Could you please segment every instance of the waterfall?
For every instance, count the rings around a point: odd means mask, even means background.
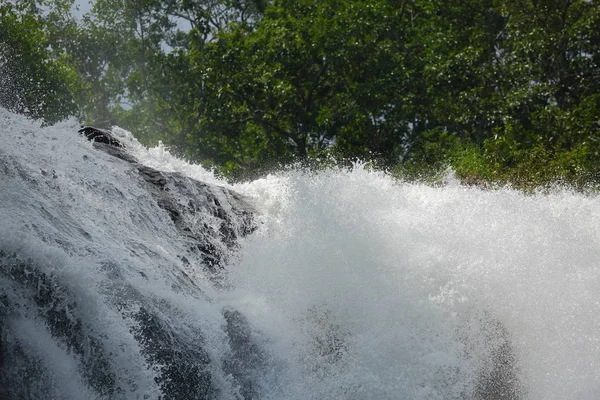
[[[600,197],[558,188],[550,193],[527,194],[509,189],[488,190],[462,186],[450,178],[444,187],[402,182],[357,162],[352,168],[313,172],[294,167],[252,182],[230,185],[201,167],[173,157],[162,145],[147,150],[130,133],[115,127],[111,133],[125,148],[86,140],[73,120],[45,128],[0,108],[0,399],[211,399],[302,400],[335,399],[596,399],[600,397],[600,267]]]

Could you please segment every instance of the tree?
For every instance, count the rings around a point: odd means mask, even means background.
[[[558,179],[573,179],[583,171],[596,171],[598,122],[594,117],[598,110],[598,49],[599,1],[569,0],[538,1],[520,0],[501,2],[489,0],[443,0],[436,2],[420,2],[420,13],[415,20],[416,29],[413,38],[420,48],[423,65],[423,77],[427,94],[423,99],[421,115],[425,115],[426,125],[414,138],[410,158],[428,163],[450,162],[464,175],[484,173],[483,180],[521,180],[536,179],[540,182]],[[476,160],[467,156],[477,152]],[[472,169],[473,165],[480,166],[479,172]]]
[[[88,95],[84,113],[87,122],[102,126],[119,125],[135,132],[141,142],[154,145],[160,138],[175,148],[181,148],[194,123],[192,121],[195,114],[189,111],[190,105],[199,105],[201,110],[204,101],[203,66],[189,64],[189,53],[200,52],[204,61],[206,44],[214,38],[215,32],[226,27],[233,19],[250,23],[258,19],[260,2],[221,0],[193,0],[184,2],[172,0],[97,0],[91,13],[85,16],[78,43],[73,50],[77,55],[79,71],[86,84],[81,96],[84,101]]]
[[[76,114],[76,105],[71,91],[77,84],[77,79],[69,59],[50,46],[55,43],[52,36],[64,21],[61,17],[62,13],[69,4],[64,2],[49,3],[45,5],[55,5],[47,13],[43,13],[36,2],[20,2],[18,6],[8,3],[0,5],[0,105],[10,110],[50,124]]]
[[[600,111],[600,73],[598,67],[600,60],[598,28],[600,24],[600,2],[579,0],[555,0],[542,2],[534,0],[517,0],[508,2],[500,8],[507,20],[503,33],[502,53],[494,72],[505,81],[502,100],[496,110],[502,121],[483,143],[484,154],[497,172],[513,174],[518,179],[544,181],[560,179],[569,181],[587,179],[598,173],[598,136],[600,125],[595,115]]]
[[[232,168],[250,169],[268,161],[287,162],[293,159],[305,159],[331,149],[343,156],[378,158],[386,162],[396,162],[404,150],[413,120],[409,113],[412,102],[409,91],[418,61],[412,57],[409,43],[411,2],[387,1],[298,1],[280,0],[268,5],[263,20],[254,28],[241,23],[218,35],[218,40],[210,45],[206,80],[209,101],[199,134],[191,139],[191,151],[221,155],[215,163],[227,163]]]

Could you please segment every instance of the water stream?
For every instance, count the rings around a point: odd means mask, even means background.
[[[353,168],[313,173],[294,168],[246,184],[229,185],[202,168],[177,159],[161,146],[146,150],[128,131],[113,129],[139,164],[164,173],[161,187],[151,186],[140,167],[113,156],[77,134],[78,125],[72,121],[45,128],[0,108],[0,399],[296,399],[600,399],[600,197],[559,189],[549,194],[527,195],[510,189],[488,190],[462,186],[450,178],[442,188],[401,182],[357,163]],[[177,215],[169,212],[158,192],[167,192]],[[191,204],[202,197],[211,207]],[[251,212],[252,222],[241,220]]]

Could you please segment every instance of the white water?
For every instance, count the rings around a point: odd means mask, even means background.
[[[130,273],[122,278],[142,293],[164,299],[204,331],[215,369],[228,351],[220,309],[233,306],[247,317],[268,362],[254,373],[263,399],[438,399],[469,398],[482,372],[488,368],[495,337],[488,327],[498,321],[505,328],[516,357],[524,399],[599,399],[600,391],[600,198],[561,191],[553,194],[530,196],[509,190],[487,191],[453,184],[440,188],[396,182],[388,176],[361,168],[312,174],[294,170],[232,188],[249,197],[259,212],[259,230],[242,242],[242,247],[228,270],[229,290],[215,288],[197,271],[190,271],[209,300],[195,298],[172,291],[164,276],[184,267],[176,260],[183,247],[166,217],[139,188],[129,186],[128,170],[78,136],[74,122],[40,130],[30,122],[0,109],[0,160],[17,160],[24,172],[2,183],[0,191],[0,248],[16,248],[47,262],[48,270],[60,265],[60,274],[75,287],[81,286],[79,312],[93,314],[102,328],[110,332],[106,345],[121,352],[122,381],[136,381],[136,398],[155,393],[152,371],[131,373],[140,356],[125,324],[104,305],[109,285],[100,266],[105,260],[130,264]],[[160,148],[146,150],[119,130],[141,162],[165,170],[176,170],[199,180],[218,182],[211,173],[176,159]],[[222,398],[236,398],[226,374],[221,375]],[[82,226],[95,240],[87,242],[75,227]],[[41,332],[35,346],[40,346],[48,334]],[[82,386],[75,379],[67,394]],[[25,183],[26,177],[37,177],[37,184]],[[150,278],[142,281],[135,272],[142,271]],[[22,322],[18,332],[33,332]],[[39,212],[42,207],[62,223]],[[48,356],[61,350],[48,348]]]
[[[530,399],[600,399],[599,363],[600,359],[600,199],[562,191],[551,195],[527,196],[511,190],[487,191],[454,185],[442,188],[396,183],[387,176],[357,168],[351,172],[339,171],[312,175],[295,172],[248,185],[247,192],[265,192],[272,197],[279,196],[278,208],[270,206],[262,232],[247,240],[239,266],[230,273],[236,287],[246,289],[247,313],[254,313],[266,331],[268,326],[287,326],[278,334],[290,342],[283,344],[300,363],[311,342],[305,336],[289,338],[305,329],[305,311],[316,307],[328,310],[334,323],[340,325],[349,345],[342,370],[326,377],[326,387],[358,393],[357,398],[451,398],[440,386],[438,371],[458,368],[458,375],[468,377],[479,354],[464,357],[464,343],[456,340],[456,331],[477,343],[480,326],[467,326],[482,313],[500,321],[510,333],[522,373],[522,380]],[[295,398],[302,399],[302,383]]]

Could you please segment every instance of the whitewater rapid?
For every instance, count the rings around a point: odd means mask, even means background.
[[[323,172],[316,174],[293,171],[248,184],[237,189],[257,199],[257,204],[264,204],[262,229],[244,242],[239,263],[229,274],[234,286],[246,293],[244,311],[264,330],[278,326],[279,344],[295,356],[293,377],[304,368],[327,372],[307,376],[327,382],[325,393],[318,393],[322,385],[309,385],[312,398],[375,398],[390,399],[461,398],[462,385],[476,378],[478,366],[485,364],[486,348],[494,339],[485,336],[487,320],[499,321],[507,330],[515,355],[523,399],[600,399],[600,268],[600,197],[582,195],[563,189],[550,194],[528,195],[512,190],[484,190],[462,186],[452,181],[444,188],[398,182],[383,173],[369,171],[358,165],[354,169]],[[312,326],[306,310],[316,310],[340,331],[345,346],[341,360],[330,367],[323,357],[313,356]],[[298,400],[307,389],[304,381],[296,386]],[[457,378],[459,385],[443,386]]]
[[[204,169],[175,158],[162,146],[146,150],[127,131],[112,129],[142,164],[227,188],[243,195],[256,210],[256,232],[239,240],[239,248],[232,253],[217,286],[200,267],[184,266],[178,257],[186,248],[166,217],[142,189],[131,185],[130,171],[75,133],[79,127],[72,121],[46,128],[0,109],[0,248],[24,253],[75,288],[79,313],[92,315],[106,345],[116,355],[122,398],[158,398],[155,371],[132,367],[144,364],[142,351],[129,332],[130,327],[110,306],[111,282],[105,270],[106,263],[127,264],[118,277],[144,296],[152,297],[178,315],[174,328],[184,330],[201,329],[216,387],[214,399],[240,399],[244,397],[224,365],[232,351],[222,310],[238,310],[248,322],[252,345],[261,350],[244,367],[245,380],[251,381],[255,399],[313,400],[324,399],[471,399],[482,393],[500,358],[505,363],[512,393],[500,398],[594,400],[600,397],[600,197],[561,189],[536,196],[509,189],[487,190],[462,186],[450,178],[444,187],[399,182],[383,172],[371,171],[363,165],[315,173],[294,168],[248,183],[230,185]],[[54,398],[102,398],[71,372],[81,367],[35,318],[22,317],[10,330],[56,371],[51,378],[64,384]],[[184,269],[203,295],[191,295],[173,288],[170,279]],[[6,171],[18,164],[20,174],[2,174],[3,164]],[[500,348],[510,356],[498,357]]]

